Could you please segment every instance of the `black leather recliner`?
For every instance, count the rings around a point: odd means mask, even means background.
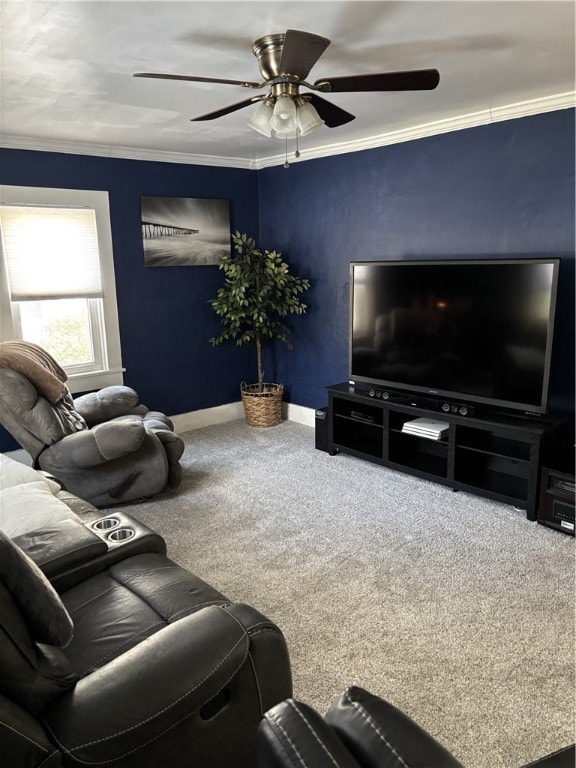
[[[221,593],[159,553],[139,554],[121,561],[80,582],[59,596],[33,561],[5,535],[0,533],[0,753],[5,765],[14,768],[101,765],[134,768],[173,766],[196,768],[253,768],[256,763],[256,730],[264,712],[291,694],[291,673],[285,640],[277,626],[248,605],[230,603]]]
[[[462,764],[418,724],[390,703],[354,685],[342,692],[330,708],[325,718],[307,705],[291,699],[280,703],[267,712],[259,728],[259,768],[373,768],[463,768]],[[575,749],[572,745],[528,765],[523,768],[575,768]]]

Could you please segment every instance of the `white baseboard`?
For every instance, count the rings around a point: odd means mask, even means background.
[[[285,419],[313,427],[315,426],[315,409],[290,403],[283,403],[283,415]]]
[[[181,433],[208,426],[244,418],[243,406],[241,400],[220,406],[171,416],[176,432]],[[289,403],[282,403],[282,416],[287,420],[314,427],[315,423],[315,409]]]
[[[239,401],[215,407],[176,415],[170,417],[174,424],[176,434],[208,426],[215,424],[236,420],[244,417],[242,402]]]

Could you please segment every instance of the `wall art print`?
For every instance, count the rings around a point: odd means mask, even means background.
[[[145,266],[150,267],[218,265],[223,256],[230,253],[230,222],[229,199],[180,198],[157,196],[141,196],[141,219]]]

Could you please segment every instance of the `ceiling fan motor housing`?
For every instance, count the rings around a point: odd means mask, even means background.
[[[267,81],[280,76],[282,74],[279,70],[283,46],[285,39],[285,34],[274,34],[265,36],[256,40],[253,44],[252,51],[258,60],[259,68],[263,78]]]

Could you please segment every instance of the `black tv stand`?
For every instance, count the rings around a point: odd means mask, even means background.
[[[528,520],[537,520],[540,469],[564,440],[566,423],[559,420],[507,415],[473,417],[452,412],[442,412],[408,404],[404,401],[375,398],[365,390],[358,390],[347,382],[328,387],[329,401],[328,450],[331,455],[345,453],[446,485],[456,490],[463,490],[504,502],[525,509]],[[449,428],[436,439],[403,431],[404,425],[420,417],[445,422]]]

